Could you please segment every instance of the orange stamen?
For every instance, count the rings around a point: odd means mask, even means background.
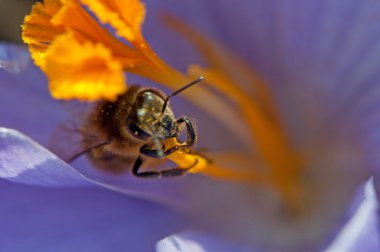
[[[217,89],[234,102],[239,108],[238,112],[244,117],[247,125],[251,132],[251,141],[256,143],[257,151],[268,171],[267,175],[272,182],[289,201],[296,202],[299,197],[299,172],[301,167],[301,163],[299,155],[290,145],[288,138],[278,117],[278,113],[266,87],[263,80],[255,73],[248,70],[247,65],[244,61],[238,58],[213,41],[173,16],[167,15],[164,19],[169,26],[184,36],[197,47],[211,67],[207,70],[197,66],[191,66],[188,71],[194,75],[204,75],[213,88]],[[231,65],[234,70],[238,69],[239,78],[243,75],[255,89],[255,95],[250,95],[238,85],[239,81],[231,71]],[[257,98],[252,100],[252,96]]]

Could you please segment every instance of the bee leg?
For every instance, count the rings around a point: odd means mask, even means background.
[[[159,172],[154,171],[144,172],[139,172],[139,170],[143,162],[143,160],[141,156],[139,156],[136,160],[133,166],[132,174],[136,176],[136,177],[145,178],[157,178],[161,176],[161,173]]]
[[[189,147],[195,143],[197,138],[195,132],[195,131],[190,120],[186,117],[183,117],[177,120],[177,124],[185,123],[187,128],[187,138],[186,142],[182,143],[179,145],[174,146],[164,151],[163,155],[158,152],[158,150],[148,148],[148,145],[143,145],[140,149],[140,153],[147,156],[155,158],[162,158],[176,151],[188,148]]]
[[[186,174],[188,170],[195,166],[198,162],[198,159],[190,166],[186,168],[175,168],[159,171],[155,171],[139,172],[139,168],[140,168],[143,162],[143,160],[140,155],[136,160],[132,170],[133,174],[134,175],[141,178],[157,178],[162,176],[163,177],[175,177],[182,176]]]
[[[188,169],[176,168],[172,168],[174,169],[165,170],[161,171],[161,175],[164,177],[176,177],[183,176],[187,173]]]
[[[181,176],[185,175],[188,171],[189,170],[195,166],[198,162],[198,159],[196,159],[194,163],[190,166],[186,168],[174,168],[166,170],[161,171],[161,175],[164,177],[174,177]]]
[[[175,146],[163,152],[163,155],[161,155],[159,151],[155,149],[152,149],[148,148],[148,145],[143,145],[140,149],[140,153],[146,156],[148,156],[154,158],[162,158],[180,149],[182,147],[180,146]]]
[[[180,144],[182,145],[179,146],[184,147],[189,147],[193,145],[196,142],[197,138],[194,128],[190,120],[185,116],[186,117],[179,118],[177,121],[178,125],[179,124],[185,123],[186,124],[187,132],[187,138],[186,142]],[[175,149],[174,151],[176,151]]]

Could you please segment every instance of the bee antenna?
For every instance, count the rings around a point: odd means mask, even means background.
[[[193,81],[187,84],[179,89],[175,91],[171,94],[165,99],[164,104],[162,109],[161,114],[163,114],[167,106],[169,99],[174,96],[181,92],[198,83],[204,80],[205,78],[204,76],[200,76],[200,77]]]

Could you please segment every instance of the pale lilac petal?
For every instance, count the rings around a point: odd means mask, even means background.
[[[355,251],[379,251],[380,247],[379,211],[379,205],[375,194],[372,180],[365,184],[364,194],[364,198],[357,208],[355,212],[344,226],[339,234],[333,242],[325,249],[322,251],[331,252],[346,251],[344,252]],[[248,249],[240,244],[230,243],[225,240],[203,232],[188,231],[172,235],[160,241],[156,246],[158,252],[184,251],[182,252],[193,251],[254,251],[252,247]],[[210,211],[210,216],[213,215]]]
[[[173,232],[183,222],[180,217],[166,208],[162,208],[150,203],[132,199],[116,193],[108,192],[92,184],[80,174],[65,163],[30,139],[16,131],[2,128],[0,134],[0,200],[0,209],[2,232],[0,239],[0,251],[23,251],[32,249],[38,251],[118,251],[122,250],[143,251],[152,250],[156,241]],[[36,185],[45,187],[36,187],[26,186],[20,184]],[[18,184],[5,181],[4,179],[14,182]],[[77,188],[69,189],[68,186]],[[143,242],[140,237],[144,237]]]
[[[21,134],[17,131],[5,128],[0,128],[0,178],[14,182],[23,184],[53,187],[80,186],[90,185],[90,183],[78,172],[61,160],[38,144],[29,138]]]
[[[348,222],[334,241],[326,250],[326,252],[333,252],[342,251],[349,252],[362,251],[371,252],[380,251],[380,210],[378,201],[374,189],[373,181],[371,180],[365,185],[365,197],[363,201],[356,212]]]
[[[156,244],[156,252],[211,252],[215,251],[224,252],[254,252],[260,250],[254,250],[251,248],[244,247],[243,245],[239,244],[230,243],[223,239],[205,233],[193,231],[187,231],[168,236],[161,240]]]
[[[25,70],[31,62],[30,56],[27,52],[24,47],[16,45],[8,44],[9,43],[0,42],[0,71],[3,69],[10,72],[15,73],[19,73]]]
[[[183,227],[185,220],[167,209],[146,201],[135,199],[99,188],[52,188],[29,186],[17,184],[0,179],[0,221],[1,225],[0,246],[0,251],[10,251],[14,252],[31,251],[48,252],[53,251],[57,252],[78,251],[104,252],[109,251],[153,251],[155,243],[159,240]]]
[[[380,203],[380,170],[376,175],[375,173],[374,182],[375,190],[377,197],[377,198]]]
[[[0,71],[0,126],[19,130],[44,146],[47,146],[52,133],[59,123],[63,121],[68,112],[63,109],[62,103],[52,99],[48,91],[48,87],[46,78],[38,68],[31,63],[28,68],[21,74],[14,74],[4,71]],[[27,52],[26,48],[23,49]]]
[[[143,180],[135,177],[130,174],[116,175],[102,172],[96,169],[84,158],[79,162],[78,167],[79,172],[40,145],[24,135],[15,130],[4,128],[0,128],[0,178],[17,183],[50,187],[71,187],[84,186],[95,187],[100,186],[124,194],[145,199],[178,208],[186,202],[187,198],[183,186],[184,178],[177,179],[172,180],[168,179],[158,180]],[[193,180],[188,177],[188,182]]]

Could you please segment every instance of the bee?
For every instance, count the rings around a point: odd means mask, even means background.
[[[175,168],[160,170],[140,170],[143,164],[150,166],[160,163],[158,160],[162,160],[168,155],[178,150],[187,151],[197,140],[197,136],[191,121],[186,116],[176,119],[169,103],[170,98],[203,80],[203,75],[197,79],[186,85],[169,95],[156,88],[150,87],[132,86],[114,102],[107,101],[103,101],[97,104],[94,109],[90,112],[81,128],[81,132],[87,136],[82,142],[82,148],[83,150],[68,158],[67,162],[72,162],[80,156],[86,154],[95,166],[112,171],[123,171],[132,168],[132,174],[141,178],[174,177],[184,175],[189,169],[193,167],[196,163],[186,168]],[[176,138],[180,144],[165,149],[163,141],[172,138]],[[186,141],[182,142],[178,139],[180,135],[182,125],[186,126]],[[96,143],[88,140],[90,135],[101,140]]]

